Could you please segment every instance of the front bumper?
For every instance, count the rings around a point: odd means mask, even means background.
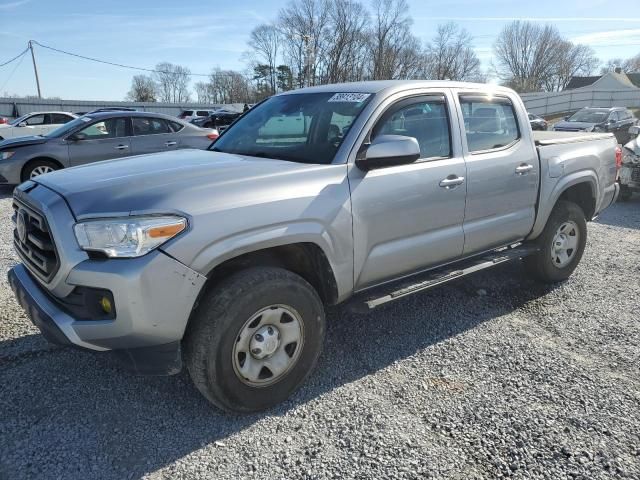
[[[25,161],[19,158],[13,158],[7,160],[0,160],[0,184],[16,185],[21,183],[21,176],[22,168],[24,167]],[[13,155],[15,157],[18,155]]]
[[[136,371],[142,373],[175,373],[180,370],[180,343],[197,297],[205,282],[206,278],[158,250],[143,257],[132,259],[89,260],[79,263],[69,272],[66,282],[70,285],[110,290],[113,294],[117,315],[113,320],[81,320],[73,317],[28,271],[21,263],[8,272],[9,282],[19,302],[33,322],[50,342],[61,345],[72,345],[95,351],[115,350]]]

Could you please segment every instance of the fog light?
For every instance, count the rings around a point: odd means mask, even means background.
[[[105,313],[107,314],[111,314],[113,310],[113,307],[110,299],[105,296],[103,296],[100,300],[99,302],[100,306]]]

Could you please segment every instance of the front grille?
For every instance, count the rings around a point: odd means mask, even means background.
[[[631,180],[635,182],[640,182],[640,166],[637,166],[632,169],[631,178]]]
[[[32,273],[45,282],[49,282],[58,271],[60,264],[55,244],[44,215],[14,198],[13,207],[14,211],[13,220],[16,227],[14,231],[14,246],[21,260]]]

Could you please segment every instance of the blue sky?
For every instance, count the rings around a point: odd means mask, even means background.
[[[273,19],[287,0],[237,0],[233,2],[181,0],[108,0],[103,2],[60,0],[0,0],[0,64],[19,53],[30,39],[62,49],[115,62],[151,68],[160,61],[167,61],[188,66],[192,72],[207,73],[217,66],[226,69],[245,69],[245,64],[242,59],[249,33],[254,26]],[[571,40],[591,45],[602,60],[614,57],[630,57],[640,52],[640,10],[631,8],[631,2],[614,4],[605,0],[537,0],[533,2],[506,0],[408,0],[414,21],[414,33],[423,40],[431,38],[437,24],[452,20],[458,22],[473,35],[475,48],[486,68],[491,60],[491,47],[497,34],[504,25],[514,19],[553,23]],[[122,100],[129,88],[130,79],[136,72],[74,59],[36,47],[43,96],[76,99]],[[21,64],[14,63],[0,68],[0,94],[36,94],[30,57],[25,56]]]

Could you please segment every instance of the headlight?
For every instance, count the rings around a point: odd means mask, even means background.
[[[4,152],[0,152],[0,160],[7,160],[12,157],[15,153],[14,151],[2,151]]]
[[[88,251],[96,251],[104,253],[109,257],[129,258],[143,256],[177,235],[186,228],[187,222],[185,218],[174,216],[148,216],[87,221],[76,224],[74,228],[75,235],[81,248]]]

